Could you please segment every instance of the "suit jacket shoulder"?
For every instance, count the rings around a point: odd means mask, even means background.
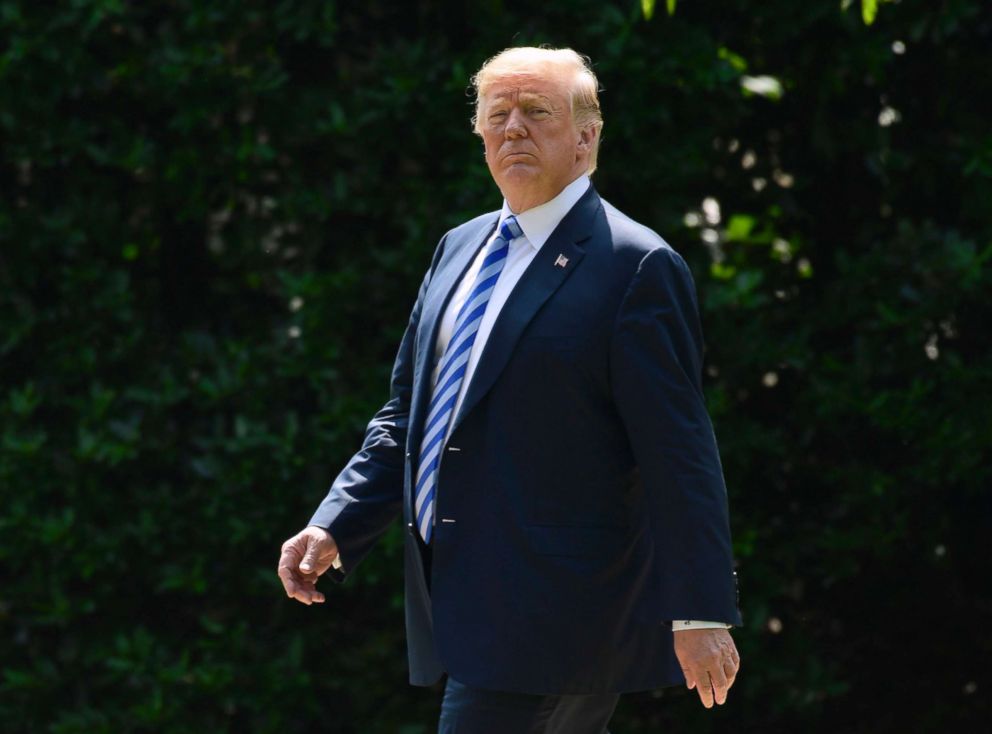
[[[609,227],[613,248],[617,256],[625,260],[631,260],[635,269],[642,259],[649,253],[659,249],[665,250],[675,261],[685,265],[682,256],[663,238],[656,232],[647,226],[636,221],[603,199],[602,203],[607,223]]]
[[[477,243],[480,235],[484,232],[494,227],[498,219],[500,211],[494,210],[477,216],[448,230],[442,239],[447,243],[446,249],[453,254],[467,244]]]

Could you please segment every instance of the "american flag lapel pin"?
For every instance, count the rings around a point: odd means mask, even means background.
[[[557,258],[554,263],[554,265],[564,268],[567,264],[568,260],[569,259],[562,254],[559,254]]]

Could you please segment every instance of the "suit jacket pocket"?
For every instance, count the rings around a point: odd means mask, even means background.
[[[529,525],[526,529],[531,545],[535,552],[541,555],[558,556],[585,557],[593,558],[614,552],[623,547],[627,539],[628,528],[622,526],[604,525]]]

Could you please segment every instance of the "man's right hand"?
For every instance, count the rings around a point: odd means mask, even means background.
[[[288,596],[308,605],[325,601],[324,595],[315,589],[315,585],[320,575],[327,571],[338,554],[338,548],[332,536],[324,529],[314,526],[309,526],[285,542],[282,546],[278,569],[278,574]]]

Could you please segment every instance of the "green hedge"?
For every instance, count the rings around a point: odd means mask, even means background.
[[[591,56],[601,80],[606,123],[596,186],[609,201],[659,231],[692,264],[701,296],[707,344],[707,389],[728,481],[746,627],[735,634],[744,664],[727,706],[707,712],[681,688],[623,697],[614,732],[743,731],[865,732],[954,730],[989,719],[990,520],[992,213],[992,138],[979,106],[992,94],[992,18],[982,0],[883,2],[870,26],[850,1],[684,2],[647,20],[639,2],[455,3],[74,0],[60,5],[0,0],[0,670],[0,728],[13,733],[430,732],[435,724],[440,691],[406,686],[399,528],[320,609],[287,601],[274,572],[280,543],[302,525],[360,440],[367,420],[385,399],[395,347],[436,242],[447,228],[500,203],[469,125],[468,76],[489,56],[511,43],[570,45]]]

